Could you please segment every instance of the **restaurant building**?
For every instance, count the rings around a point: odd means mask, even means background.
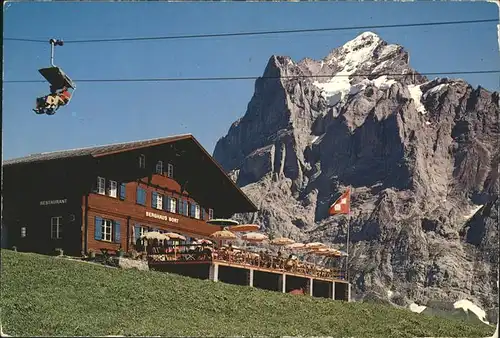
[[[167,232],[174,231],[187,237],[206,238],[219,228],[205,221],[217,217],[229,217],[236,213],[256,212],[257,208],[226,174],[217,163],[191,134],[141,141],[37,154],[3,162],[3,205],[2,234],[4,245],[23,251],[51,254],[58,248],[63,249],[65,254],[76,255],[93,251],[98,252],[102,249],[130,251],[138,238],[147,229]]]

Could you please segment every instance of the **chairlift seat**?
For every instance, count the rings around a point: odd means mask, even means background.
[[[64,87],[69,87],[73,89],[76,87],[73,82],[59,67],[53,66],[55,67],[51,67],[39,69],[40,74],[49,82],[52,87],[56,90],[62,89]]]

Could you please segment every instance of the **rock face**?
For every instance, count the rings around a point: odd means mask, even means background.
[[[352,187],[352,213],[350,223],[350,272],[357,300],[367,293],[388,297],[388,293],[398,295],[398,304],[425,304],[430,300],[454,301],[465,298],[486,309],[498,307],[497,293],[499,178],[499,94],[480,87],[474,88],[462,80],[439,78],[430,80],[420,75],[408,65],[409,55],[401,46],[387,43],[374,33],[366,32],[334,50],[322,60],[305,59],[297,63],[287,57],[272,55],[262,77],[256,81],[254,94],[243,117],[232,124],[227,135],[219,140],[214,151],[214,157],[261,209],[254,215],[235,215],[243,221],[256,222],[278,234],[302,241],[322,241],[342,249],[346,242],[347,220],[346,216],[328,216],[328,208],[348,185]]]

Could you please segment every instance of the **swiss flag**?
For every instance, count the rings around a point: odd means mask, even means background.
[[[329,214],[331,215],[342,214],[349,214],[350,210],[350,200],[351,196],[350,191],[350,187],[330,206],[329,210]]]

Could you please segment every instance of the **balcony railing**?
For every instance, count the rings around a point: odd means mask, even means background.
[[[261,253],[257,253],[241,249],[232,251],[223,249],[207,248],[203,248],[199,247],[193,250],[181,245],[177,247],[155,248],[148,250],[148,261],[155,263],[166,262],[208,262],[219,261],[231,264],[236,264],[246,266],[249,268],[253,267],[276,271],[282,273],[291,273],[308,277],[316,277],[330,279],[345,280],[345,272],[336,268],[331,268],[303,261],[296,258],[292,259],[288,257],[280,257],[269,254]]]

